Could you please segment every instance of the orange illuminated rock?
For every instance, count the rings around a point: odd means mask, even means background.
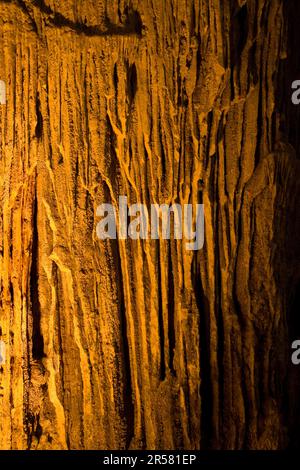
[[[0,241],[1,337],[5,345],[5,359],[0,368],[0,449],[173,449],[226,448],[276,449],[299,443],[299,373],[293,369],[290,358],[290,338],[297,339],[299,292],[299,149],[297,111],[293,109],[290,94],[297,63],[291,54],[291,39],[296,35],[297,3],[280,0],[216,1],[126,1],[0,1],[0,78],[5,83],[6,101],[0,107]],[[129,204],[205,204],[205,237],[203,249],[189,252],[181,239],[98,240],[96,208],[105,202],[117,206],[119,195],[126,195]]]

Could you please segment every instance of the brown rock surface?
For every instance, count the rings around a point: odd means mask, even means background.
[[[0,225],[1,338],[6,343],[6,361],[0,371],[0,449],[117,449],[232,448],[274,449],[297,444],[299,436],[299,372],[290,365],[290,342],[300,333],[299,310],[299,172],[297,128],[298,111],[290,105],[290,80],[298,78],[299,62],[290,48],[296,34],[297,2],[278,0],[141,0],[64,0],[8,0],[0,2],[0,79],[7,83],[7,104],[0,107]],[[96,207],[103,202],[117,202],[119,195],[127,195],[129,203],[205,203],[205,248],[198,252],[186,251],[181,240],[124,240],[98,241]]]

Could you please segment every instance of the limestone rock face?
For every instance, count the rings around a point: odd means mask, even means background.
[[[0,78],[6,84],[6,104],[0,105],[0,284],[1,288],[0,339],[5,343],[5,359],[0,368],[0,449],[242,449],[276,449],[299,444],[299,373],[290,362],[290,343],[300,335],[299,308],[299,141],[297,137],[298,110],[290,104],[290,83],[300,71],[295,45],[299,7],[296,1],[272,0],[113,0],[6,0],[0,2]],[[201,251],[186,251],[183,240],[98,240],[96,233],[98,205],[104,202],[116,204],[120,195],[127,195],[128,203],[205,204],[205,244]]]

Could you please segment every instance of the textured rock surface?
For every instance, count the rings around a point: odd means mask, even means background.
[[[7,83],[7,104],[0,107],[0,174],[1,208],[0,224],[1,338],[6,343],[6,360],[0,371],[0,449],[22,449],[225,448],[278,448],[297,444],[299,373],[290,367],[290,340],[300,333],[298,316],[299,260],[299,173],[297,127],[298,111],[289,107],[289,81],[299,71],[297,58],[292,59],[297,2],[278,0],[175,0],[105,0],[0,1],[0,79]],[[129,203],[205,203],[206,229],[205,248],[197,253],[185,251],[182,241],[99,241],[96,236],[96,207],[103,202],[116,202],[119,195],[127,195]]]

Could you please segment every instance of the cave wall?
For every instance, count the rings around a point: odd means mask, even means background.
[[[290,57],[295,21],[291,2],[280,0],[141,0],[0,1],[0,79],[6,82],[7,103],[0,106],[0,230],[1,339],[6,343],[6,360],[0,370],[0,449],[208,449],[275,449],[297,444],[291,432],[299,423],[297,396],[300,375],[290,367],[290,342],[297,312],[296,290],[299,285],[299,168],[296,123],[299,115],[287,105],[289,81],[298,66]],[[97,206],[105,201],[117,204],[119,195],[126,195],[130,203],[205,204],[205,246],[197,252],[186,251],[183,240],[99,240],[96,235]]]

